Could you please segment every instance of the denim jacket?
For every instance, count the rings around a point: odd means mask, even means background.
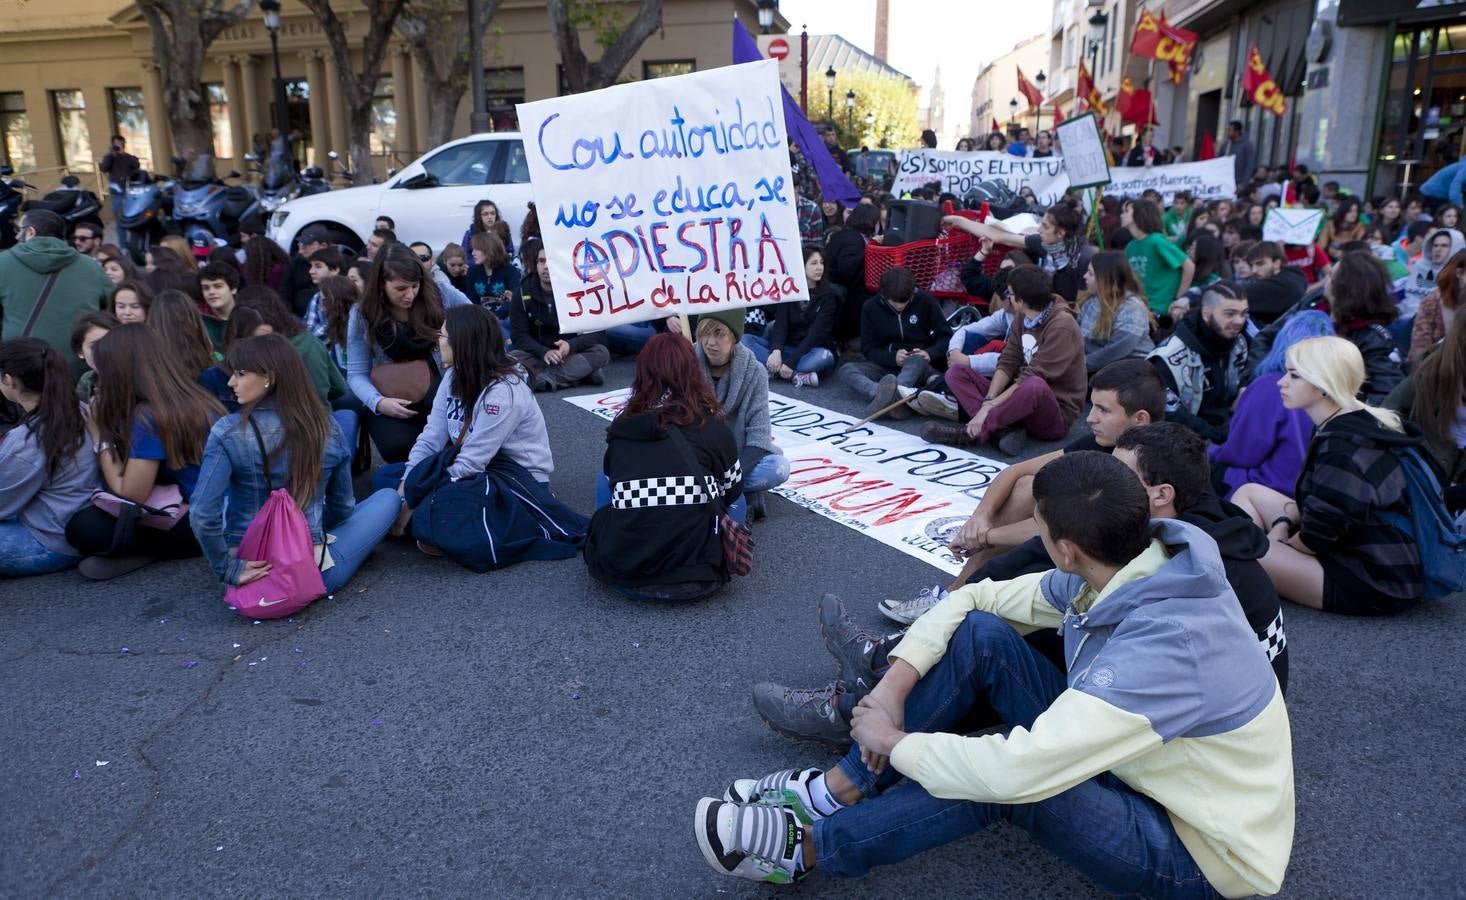
[[[209,433],[197,486],[191,496],[189,520],[204,555],[218,577],[228,585],[237,585],[245,564],[231,553],[242,541],[247,528],[270,494],[253,429],[242,424],[239,413],[220,417]],[[354,505],[350,466],[351,452],[339,427],[333,420],[325,448],[321,490],[303,511],[317,547],[325,542],[325,532],[351,516]],[[267,452],[274,452],[284,439],[282,423],[274,409],[262,404],[250,418],[259,427]],[[289,448],[275,457],[269,474],[276,488],[286,487],[290,457]]]

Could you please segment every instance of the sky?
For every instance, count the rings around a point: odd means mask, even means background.
[[[889,46],[888,63],[912,78],[925,89],[931,86],[936,66],[940,63],[946,100],[946,130],[950,133],[959,121],[965,126],[973,83],[981,66],[1012,49],[1018,42],[1048,30],[1052,14],[1052,3],[1041,0],[1008,3],[997,0],[890,0]],[[866,51],[874,51],[875,0],[780,0],[779,7],[795,35],[807,24],[811,34],[837,34]]]

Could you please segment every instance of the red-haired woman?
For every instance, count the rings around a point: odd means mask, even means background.
[[[738,518],[732,507],[742,494],[742,476],[735,437],[721,419],[720,407],[703,374],[689,342],[680,336],[667,333],[653,336],[638,356],[631,397],[608,430],[602,477],[598,483],[596,512],[592,519],[584,555],[591,576],[636,599],[681,600],[708,595],[728,581],[715,510],[719,499]]]

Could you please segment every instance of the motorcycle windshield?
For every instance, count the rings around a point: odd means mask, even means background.
[[[294,180],[295,174],[288,161],[275,156],[266,164],[262,185],[265,191],[276,192],[284,188]]]
[[[211,153],[201,153],[186,164],[183,175],[183,181],[190,183],[211,182],[215,176],[214,161]]]

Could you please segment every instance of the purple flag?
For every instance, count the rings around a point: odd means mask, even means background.
[[[787,90],[781,86],[786,129],[806,160],[812,164],[821,187],[822,199],[839,202],[847,207],[852,207],[860,200],[861,194],[841,169],[816,131]],[[757,61],[764,59],[751,35],[735,17],[733,30],[732,59],[734,64]]]

